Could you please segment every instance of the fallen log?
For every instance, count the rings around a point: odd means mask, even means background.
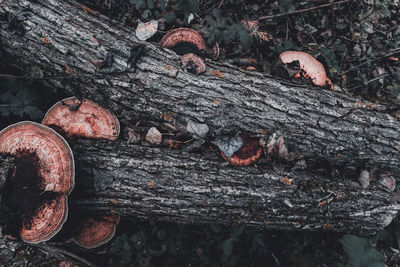
[[[216,160],[206,160],[193,153],[153,148],[119,142],[115,143],[109,142],[81,141],[72,146],[76,157],[78,176],[77,186],[71,198],[75,209],[86,212],[105,213],[116,212],[124,216],[132,216],[145,219],[163,220],[181,223],[217,223],[232,225],[243,224],[268,229],[327,230],[362,233],[371,233],[386,226],[400,209],[400,205],[393,201],[393,194],[375,185],[368,189],[363,189],[357,182],[345,177],[339,177],[331,180],[321,175],[313,174],[306,170],[291,173],[257,169],[253,167],[245,168],[223,167]],[[293,184],[289,185],[282,182],[284,177],[295,180]]]
[[[125,126],[132,126],[141,121],[154,121],[185,125],[189,119],[207,124],[210,130],[207,138],[211,140],[225,130],[243,129],[255,135],[261,133],[268,136],[276,132],[283,136],[290,151],[295,151],[304,168],[291,168],[278,172],[272,168],[245,168],[223,167],[216,159],[208,160],[203,154],[187,150],[174,151],[165,147],[156,148],[127,144],[123,137],[118,143],[95,142],[90,145],[78,142],[73,148],[77,161],[78,177],[82,182],[82,191],[91,192],[84,198],[76,197],[75,204],[79,209],[93,212],[114,211],[123,215],[183,222],[209,223],[214,222],[229,224],[243,223],[271,229],[326,229],[350,232],[370,233],[387,225],[395,216],[399,208],[391,193],[373,185],[365,190],[358,184],[357,177],[362,169],[390,172],[396,178],[400,173],[400,136],[398,132],[400,121],[388,107],[359,100],[341,93],[312,88],[255,73],[245,72],[231,65],[215,62],[207,63],[206,74],[194,75],[183,70],[178,56],[153,44],[137,41],[132,29],[119,25],[95,11],[85,8],[73,1],[58,2],[49,0],[27,1],[11,0],[0,4],[0,39],[6,59],[22,72],[31,74],[34,66],[37,76],[27,78],[42,79],[49,85],[80,97],[87,97],[112,110]],[[294,185],[286,186],[279,181],[284,177],[295,179]],[[337,170],[344,170],[335,175],[327,175]],[[133,55],[138,57],[137,63],[131,61]],[[109,181],[105,187],[99,180]],[[143,49],[143,56],[137,54]]]

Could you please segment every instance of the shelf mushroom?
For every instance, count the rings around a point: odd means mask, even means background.
[[[34,166],[36,173],[19,173],[24,166],[22,165],[16,169],[8,181],[6,182],[5,186],[19,190],[28,186],[24,183],[25,175],[33,175],[36,181],[30,182],[33,199],[43,201],[35,206],[31,216],[24,217],[24,214],[19,215],[20,225],[14,227],[19,227],[21,239],[26,242],[35,244],[51,239],[62,227],[66,220],[68,212],[67,201],[67,196],[72,190],[74,186],[74,160],[72,152],[68,144],[63,137],[50,128],[34,122],[24,121],[8,126],[0,132],[0,153],[15,155],[18,158],[25,157],[29,165]],[[8,197],[9,201],[9,205],[17,205],[13,202],[19,201],[19,199]],[[51,192],[47,199],[41,198],[42,192]],[[5,193],[10,197],[11,192]],[[25,205],[31,205],[25,201]]]
[[[262,154],[262,148],[259,144],[259,141],[255,139],[251,138],[247,132],[243,131],[240,135],[241,141],[242,139],[242,144],[241,148],[237,151],[228,159],[228,157],[221,150],[220,153],[221,157],[226,161],[229,161],[232,165],[237,166],[248,166],[255,163],[256,162],[261,158]]]
[[[116,140],[120,132],[120,125],[116,116],[106,109],[87,99],[80,100],[75,97],[70,97],[57,102],[54,106],[50,108],[42,122],[50,127],[54,127],[54,129],[59,131],[69,137],[82,137],[96,139],[101,139]],[[81,232],[73,240],[79,245],[86,248],[95,248],[108,242],[114,235],[119,219],[119,215],[113,216],[103,216],[99,219],[93,218],[88,218],[84,220]]]
[[[118,119],[110,111],[87,99],[80,100],[75,97],[69,97],[58,102],[49,109],[45,115],[44,119],[42,120],[42,124],[46,125],[65,135],[70,138],[75,137],[83,137],[97,139],[102,139],[115,140],[118,138],[120,131],[120,125]]]
[[[333,85],[330,79],[327,77],[326,72],[322,64],[312,56],[308,53],[296,51],[288,51],[281,53],[279,57],[284,64],[290,63],[294,61],[298,61],[300,65],[300,71],[293,76],[300,79],[301,71],[304,71],[304,77],[311,80],[316,86],[324,87],[328,84],[329,88],[333,91]]]
[[[170,31],[164,36],[160,42],[160,46],[162,47],[171,49],[179,55],[183,55],[182,60],[182,64],[190,71],[194,73],[198,74],[205,71],[205,65],[204,61],[202,57],[205,56],[215,60],[219,55],[219,48],[218,43],[215,43],[212,49],[208,49],[204,40],[202,36],[196,31],[192,29],[188,28],[178,28]]]
[[[190,72],[198,74],[204,72],[206,67],[203,59],[195,54],[191,53],[190,53],[183,55],[181,59],[182,63],[185,66],[186,70],[187,68]]]
[[[119,222],[120,217],[117,215],[113,216],[103,216],[97,219],[93,218],[88,218],[84,220],[81,231],[73,238],[74,242],[78,244],[78,245],[87,249],[90,249],[98,247],[106,243],[111,240],[114,235],[116,230],[116,226]]]

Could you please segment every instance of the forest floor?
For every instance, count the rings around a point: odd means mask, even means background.
[[[309,53],[322,62],[332,82],[345,93],[377,103],[384,103],[395,109],[400,108],[400,2],[396,0],[331,1],[315,0],[303,1],[285,0],[277,1],[211,0],[170,1],[136,0],[92,1],[80,1],[91,9],[96,10],[126,25],[136,28],[139,20],[143,21],[158,20],[158,32],[147,41],[158,43],[163,35],[172,28],[189,27],[202,32],[208,43],[218,42],[221,50],[220,61],[229,61],[245,69],[270,74],[278,60],[280,53],[289,50],[303,51]],[[322,232],[318,233],[304,232],[265,231],[241,226],[223,227],[218,225],[202,226],[126,220],[122,219],[115,237],[109,244],[93,250],[82,249],[71,243],[66,248],[81,257],[101,266],[343,266],[350,264],[354,266],[382,266],[385,262],[389,267],[400,263],[400,225],[397,220],[374,236],[362,237],[340,233]],[[40,121],[46,111],[52,104],[67,96],[39,81],[0,78],[0,129],[12,123],[26,119]],[[23,246],[18,252],[25,263],[37,264],[40,248]],[[0,60],[0,73],[21,75],[13,71],[13,67]],[[45,264],[59,264],[55,259]],[[0,253],[0,260],[8,258]],[[57,237],[53,242],[57,245]]]

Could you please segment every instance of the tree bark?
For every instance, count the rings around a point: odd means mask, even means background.
[[[207,223],[242,224],[270,229],[291,229],[316,230],[325,229],[329,230],[362,233],[371,233],[386,226],[396,214],[400,207],[393,199],[393,195],[375,185],[367,190],[347,177],[339,177],[331,181],[323,176],[304,170],[293,173],[287,172],[266,171],[252,167],[244,168],[221,167],[220,162],[206,160],[192,153],[140,146],[117,142],[80,141],[72,146],[77,162],[78,178],[77,185],[71,198],[73,208],[84,212],[111,213],[116,212],[124,216],[131,216],[184,223]],[[280,182],[283,177],[294,178],[294,183],[290,185]]]
[[[125,215],[185,222],[207,223],[214,222],[231,224],[240,223],[277,229],[325,229],[369,233],[386,226],[400,209],[391,194],[375,186],[364,189],[356,181],[360,170],[376,168],[380,172],[391,172],[396,178],[400,173],[400,152],[399,118],[384,105],[365,102],[341,93],[312,88],[256,73],[245,72],[231,65],[215,62],[207,63],[206,74],[193,75],[183,69],[178,56],[169,51],[164,51],[154,44],[137,41],[133,29],[122,26],[95,12],[69,0],[61,2],[50,0],[26,1],[9,0],[0,4],[0,40],[7,59],[28,74],[34,65],[40,78],[50,85],[75,95],[89,98],[112,110],[125,126],[133,127],[136,123],[146,121],[168,122],[184,126],[189,119],[207,124],[210,130],[206,140],[211,140],[226,130],[242,129],[256,135],[261,133],[267,138],[274,133],[284,136],[289,150],[296,152],[296,161],[280,173],[268,165],[258,168],[244,168],[224,167],[214,158],[209,160],[204,154],[185,149],[174,151],[165,147],[157,148],[127,144],[123,137],[113,144],[105,142],[78,142],[73,148],[77,163],[78,183],[82,184],[76,192],[89,192],[83,199],[76,193],[75,206],[80,209],[93,212],[112,211]],[[144,53],[135,66],[130,66],[129,59],[139,46],[144,46]],[[286,186],[279,182],[282,177],[294,178],[295,186]],[[112,64],[104,64],[107,57]],[[326,175],[337,171],[339,175]]]

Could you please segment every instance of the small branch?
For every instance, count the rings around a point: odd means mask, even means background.
[[[352,1],[353,0],[343,0],[341,1],[324,4],[317,6],[309,8],[298,10],[290,12],[284,14],[280,13],[281,14],[272,15],[261,17],[258,20],[270,19],[288,15],[299,14],[297,13],[302,13],[318,9],[328,7],[345,3]]]
[[[40,249],[46,253],[48,253],[53,256],[57,258],[60,258],[60,256],[67,257],[74,259],[74,260],[86,265],[86,266],[93,267],[98,266],[77,255],[76,254],[61,248],[60,248],[46,244],[42,244],[44,243],[40,244],[32,245]]]

